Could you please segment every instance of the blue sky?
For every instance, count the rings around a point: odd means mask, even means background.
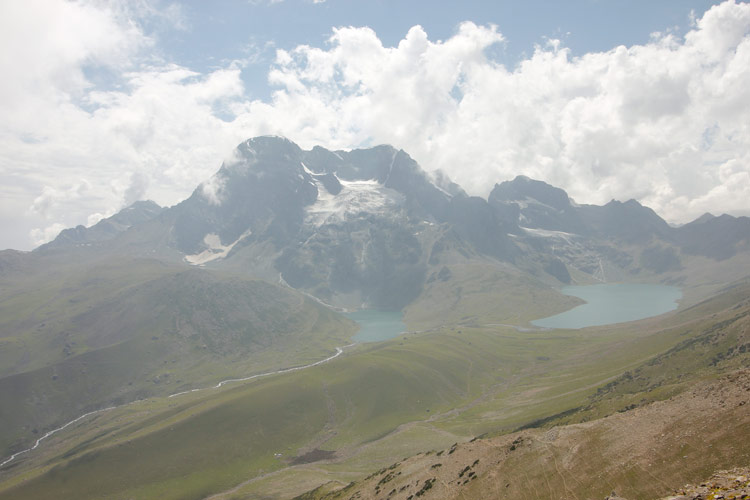
[[[378,0],[219,0],[215,1],[123,0],[13,0],[0,3],[0,214],[0,247],[28,250],[55,237],[65,226],[90,225],[141,198],[169,206],[181,201],[217,170],[239,142],[259,134],[282,134],[305,148],[348,149],[383,143],[404,149],[428,171],[442,170],[473,195],[486,196],[495,184],[522,174],[564,188],[579,204],[636,198],[672,223],[685,223],[706,212],[750,214],[750,4],[738,1],[659,0],[645,1],[445,2]]]

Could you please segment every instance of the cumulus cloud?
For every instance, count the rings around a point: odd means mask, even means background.
[[[268,80],[280,87],[271,104],[250,103],[246,115],[260,118],[270,128],[300,140],[306,147],[319,142],[337,147],[387,141],[410,152],[426,169],[442,169],[473,193],[486,195],[495,183],[522,173],[562,187],[580,202],[603,203],[613,199],[637,198],[672,221],[684,222],[706,211],[747,211],[746,200],[750,198],[750,133],[750,5],[729,1],[708,10],[682,39],[669,32],[654,35],[645,44],[575,57],[556,40],[536,48],[531,56],[510,69],[487,58],[488,48],[503,41],[498,27],[463,23],[454,36],[443,42],[431,42],[422,28],[414,26],[396,48],[384,47],[374,32],[366,28],[336,29],[326,48],[302,46],[292,51],[279,51]]]
[[[200,184],[199,188],[202,195],[210,204],[216,205],[220,205],[224,198],[224,192],[226,180],[223,176],[215,175]]]
[[[98,2],[57,0],[43,1],[0,3],[0,45],[14,49],[0,52],[0,98],[0,174],[14,197],[3,204],[6,246],[25,248],[54,236],[51,223],[71,226],[97,219],[97,214],[110,214],[140,198],[153,198],[162,203],[175,203],[217,168],[215,162],[246,135],[221,118],[227,114],[228,102],[243,95],[244,91],[240,76],[241,68],[235,63],[203,75],[158,58],[153,38],[145,34],[142,24],[185,29],[179,9],[170,4],[159,11],[153,2]],[[27,218],[25,231],[18,218]]]
[[[522,173],[566,189],[580,203],[602,203],[612,199],[637,198],[671,221],[684,222],[705,212],[746,211],[750,184],[750,5],[729,0],[695,17],[683,38],[668,30],[653,35],[642,44],[574,57],[562,42],[551,40],[514,67],[504,67],[487,54],[505,42],[500,27],[462,23],[451,38],[434,42],[421,26],[412,27],[395,47],[385,47],[371,28],[335,28],[325,46],[277,50],[267,78],[274,91],[269,100],[251,100],[242,83],[243,64],[237,61],[203,74],[171,62],[159,53],[157,38],[143,26],[190,29],[177,6],[156,7],[150,2],[100,2],[53,0],[0,3],[0,45],[15,49],[0,51],[0,79],[0,171],[10,195],[0,204],[2,221],[24,216],[27,222],[13,222],[14,236],[0,246],[28,247],[50,237],[57,227],[95,221],[140,198],[151,198],[163,205],[177,203],[216,171],[220,162],[240,141],[257,134],[281,134],[306,147],[350,148],[385,143],[405,149],[427,169],[444,171],[472,194],[486,195],[496,183]],[[205,183],[203,194],[218,197],[222,186]]]
[[[72,185],[65,185],[61,187],[44,186],[41,194],[35,198],[30,208],[31,211],[38,214],[46,217],[57,211],[62,204],[71,201],[76,201],[84,198],[91,189],[91,183],[83,178],[79,183]]]
[[[55,223],[44,228],[36,228],[30,231],[30,236],[35,247],[53,240],[57,237],[62,230],[67,227],[61,223]]]

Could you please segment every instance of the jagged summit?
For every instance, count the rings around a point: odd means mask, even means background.
[[[572,205],[566,192],[542,181],[533,180],[528,177],[523,175],[518,175],[515,179],[496,184],[490,195],[491,200],[505,201],[528,202],[533,201],[543,204],[560,211],[564,211],[570,208]]]
[[[697,218],[693,221],[690,223],[702,223],[707,222],[716,218],[713,214],[707,212]]]
[[[529,228],[576,233],[586,232],[580,217],[576,212],[570,199],[565,191],[550,185],[545,182],[531,179],[523,175],[519,175],[511,181],[506,181],[496,185],[490,194],[488,200],[491,205],[498,207],[516,206],[518,222],[521,226]],[[506,208],[506,213],[512,215],[513,211]]]
[[[195,189],[192,196],[172,209],[167,218],[173,246],[189,264],[202,265],[227,260],[244,261],[260,254],[265,262],[262,277],[276,280],[269,269],[274,269],[282,281],[296,288],[316,289],[316,295],[326,301],[337,302],[336,296],[347,295],[346,304],[372,303],[384,307],[401,307],[418,293],[424,280],[426,255],[415,235],[424,224],[441,224],[448,220],[452,195],[434,183],[429,175],[405,152],[388,145],[349,151],[332,151],[318,146],[306,151],[285,138],[266,136],[243,141],[215,175]],[[451,185],[446,176],[442,181]]]

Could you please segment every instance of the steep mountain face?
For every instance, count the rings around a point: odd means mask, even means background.
[[[488,198],[490,205],[499,209],[503,207],[514,207],[514,209],[505,208],[505,213],[509,214],[512,224],[516,222],[526,228],[538,229],[580,234],[585,233],[586,229],[582,220],[565,191],[541,181],[532,180],[524,176],[518,176],[514,180],[495,185]]]
[[[495,209],[486,201],[478,197],[456,196],[451,201],[450,212],[448,220],[457,234],[465,241],[472,245],[478,252],[503,260],[514,260],[521,252],[508,236],[509,232],[517,230],[517,225],[500,210]]]
[[[304,151],[291,141],[276,137],[260,137],[243,142],[235,152],[235,158],[223,165],[217,174],[199,187],[188,200],[175,207],[175,246],[187,255],[194,255],[212,246],[205,236],[215,235],[222,246],[233,245],[242,240],[246,242],[269,239],[278,247],[299,243],[301,238],[323,226],[344,223],[362,216],[397,217],[403,215],[441,221],[446,218],[450,196],[432,184],[416,163],[405,153],[386,146],[348,152],[333,152],[317,147],[310,151]]]
[[[718,262],[748,251],[750,243],[750,219],[746,217],[737,218],[727,215],[716,217],[707,214],[692,223],[673,229],[652,210],[631,199],[625,202],[613,200],[603,206],[575,204],[563,190],[519,175],[516,179],[497,184],[489,196],[489,203],[506,223],[505,231],[513,235],[513,223],[518,223],[520,240],[527,245],[526,252],[546,272],[564,283],[569,282],[570,272],[581,273],[599,281],[615,280],[629,278],[648,279],[668,273],[678,275],[684,270],[683,256],[703,256]]]
[[[587,205],[580,206],[573,203],[565,191],[541,181],[532,180],[524,176],[518,176],[514,180],[495,185],[489,197],[489,203],[495,207],[509,206],[517,206],[518,222],[524,228],[563,232],[592,237],[597,237],[632,243],[643,243],[655,238],[665,238],[670,231],[670,226],[652,210],[631,199],[624,203],[614,200],[603,206]]]
[[[156,235],[169,235],[162,245],[178,252],[191,265],[216,266],[282,283],[315,295],[319,299],[338,306],[401,309],[421,293],[429,270],[430,247],[452,225],[457,231],[447,237],[466,239],[478,253],[509,261],[519,252],[507,235],[503,221],[498,220],[485,200],[468,197],[442,174],[435,175],[435,182],[404,152],[385,145],[361,150],[332,152],[318,146],[306,152],[292,142],[278,137],[258,137],[242,143],[214,176],[197,188],[188,199],[122,237],[121,243],[146,249],[153,246]]]
[[[627,243],[644,244],[655,238],[667,238],[670,232],[670,226],[652,210],[631,199],[624,203],[614,200],[601,207],[589,205],[580,207],[581,217],[593,233],[601,237]]]

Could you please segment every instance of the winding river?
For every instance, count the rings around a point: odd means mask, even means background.
[[[355,344],[351,344],[341,347],[336,347],[336,352],[332,355],[319,361],[306,365],[288,368],[257,374],[242,378],[236,378],[224,380],[211,387],[198,388],[169,395],[168,399],[186,394],[207,390],[220,388],[225,385],[230,383],[247,381],[258,378],[279,374],[301,370],[317,366],[332,360],[342,354],[345,348],[353,346]],[[11,462],[16,458],[21,455],[32,451],[38,447],[42,441],[76,423],[90,416],[131,405],[142,400],[137,400],[132,402],[121,405],[104,408],[86,413],[53,430],[49,431],[36,440],[35,444],[31,447],[15,453],[5,460],[0,463],[0,468]]]

